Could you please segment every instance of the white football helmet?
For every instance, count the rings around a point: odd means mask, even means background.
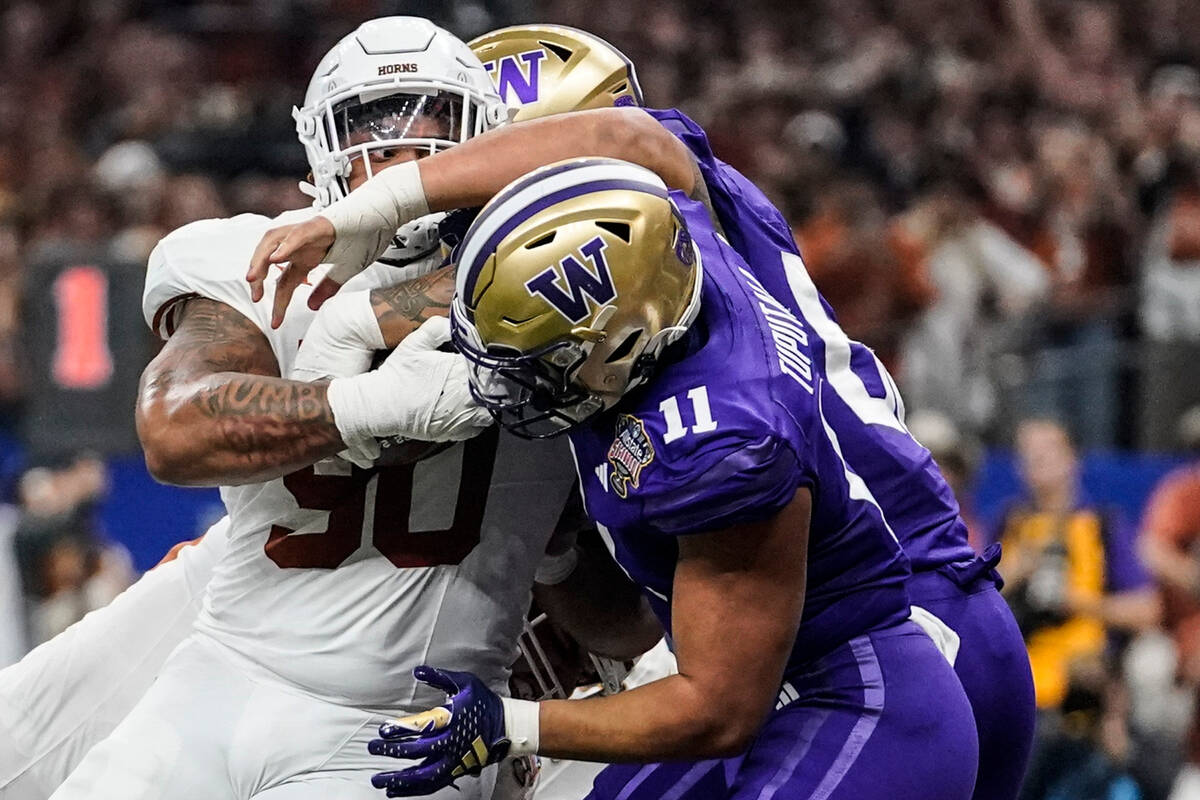
[[[312,186],[302,186],[314,199],[316,208],[323,208],[348,193],[347,178],[353,158],[362,158],[370,175],[371,152],[399,147],[425,149],[431,152],[454,145],[507,120],[507,110],[478,58],[463,41],[424,18],[397,16],[369,20],[338,42],[321,60],[308,87],[303,108],[293,108],[297,132],[312,170]]]

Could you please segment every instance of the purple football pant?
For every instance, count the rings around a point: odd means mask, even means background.
[[[704,761],[610,766],[600,773],[587,800],[940,800],[970,800],[977,764],[977,743],[970,705],[954,672],[928,636],[910,622],[858,637],[820,660],[787,676],[779,697],[781,706],[771,713],[749,751],[739,758]]]
[[[973,800],[1014,800],[1018,795],[1032,749],[1036,711],[1032,677],[1024,642],[1011,611],[992,580],[992,567],[999,557],[998,550],[962,569],[946,568],[946,572],[918,572],[909,583],[910,601],[937,616],[961,638],[955,669],[971,704],[979,737],[979,770]]]

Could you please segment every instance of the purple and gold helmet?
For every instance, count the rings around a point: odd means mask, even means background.
[[[633,64],[618,50],[603,39],[581,30],[559,25],[527,25],[504,28],[479,37],[467,43],[487,70],[501,98],[515,113],[512,121],[521,121],[566,112],[626,105],[643,106],[643,98]]]
[[[579,158],[543,167],[511,183],[483,208],[460,244],[456,294],[451,315],[455,345],[471,363],[470,378],[473,395],[504,426],[517,435],[536,438],[555,435],[614,405],[627,391],[648,377],[663,348],[683,335],[699,309],[701,268],[694,244],[660,177],[645,168],[610,158]]]

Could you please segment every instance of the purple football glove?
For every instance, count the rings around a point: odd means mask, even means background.
[[[373,787],[386,790],[387,797],[423,796],[454,783],[455,779],[464,775],[479,775],[483,768],[504,758],[511,746],[506,734],[504,711],[500,698],[471,673],[441,670],[427,666],[414,668],[414,675],[418,680],[443,691],[449,696],[449,704],[382,724],[379,729],[380,739],[371,740],[368,747],[370,754],[421,760],[421,764],[398,771],[378,773],[372,777]]]

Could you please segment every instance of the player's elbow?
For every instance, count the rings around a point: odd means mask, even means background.
[[[742,754],[750,747],[761,728],[768,709],[764,706],[760,708],[759,698],[747,697],[747,693],[734,688],[713,686],[696,692],[697,702],[691,704],[692,712],[688,727],[691,733],[691,740],[686,747],[691,758],[727,758]]]
[[[682,143],[643,109],[634,107],[604,109],[594,121],[598,135],[608,140],[604,149],[615,157],[638,164],[654,171],[672,188],[689,192],[693,189],[694,173],[690,155]]]
[[[722,708],[720,713],[711,712],[706,714],[696,727],[696,734],[692,748],[695,758],[728,758],[737,756],[743,753],[750,747],[761,726],[761,720],[745,713],[745,709]]]
[[[200,460],[194,446],[196,438],[174,420],[171,412],[162,401],[148,401],[144,398],[139,402],[136,412],[136,427],[148,471],[154,479],[162,483],[185,486],[200,485],[196,471],[196,467]]]
[[[169,431],[153,427],[145,428],[139,424],[138,431],[148,472],[157,482],[182,486],[196,485],[196,481],[191,469],[192,457],[179,436]]]
[[[745,728],[727,728],[723,734],[719,734],[708,758],[729,758],[738,756],[746,752],[754,741],[757,730]]]

